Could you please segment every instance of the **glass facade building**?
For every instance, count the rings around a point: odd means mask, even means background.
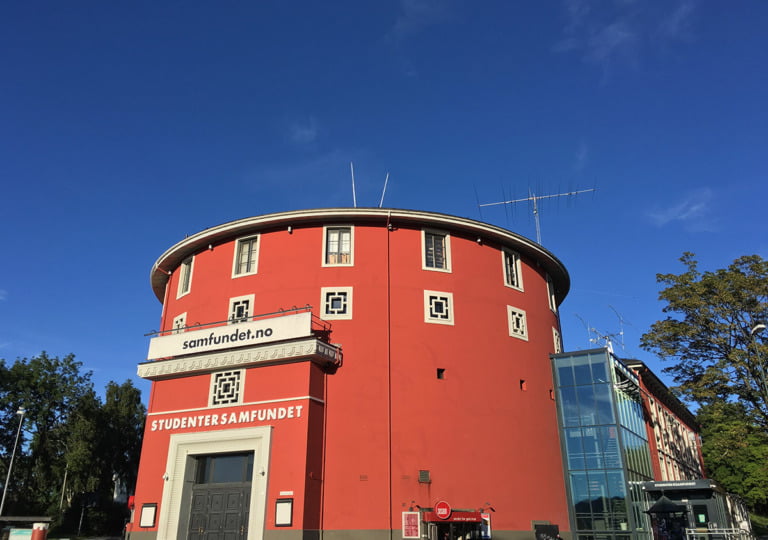
[[[569,501],[573,535],[577,540],[630,540],[652,537],[650,520],[644,512],[647,508],[641,482],[653,480],[649,443],[643,411],[638,377],[606,348],[552,355],[552,359],[558,407],[558,418]]]

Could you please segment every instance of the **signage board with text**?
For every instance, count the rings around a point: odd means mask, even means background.
[[[311,312],[296,314],[197,330],[172,334],[153,338],[150,342],[147,359],[151,360],[198,353],[237,347],[250,346],[266,343],[311,336]]]

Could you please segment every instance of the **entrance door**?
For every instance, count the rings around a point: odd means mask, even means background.
[[[187,536],[188,540],[242,540],[248,538],[248,523],[250,504],[251,481],[253,466],[253,453],[244,454],[222,454],[196,457],[195,480],[191,493],[189,526]]]
[[[430,523],[430,540],[472,540],[482,538],[481,528],[481,524],[472,522],[444,522],[434,524],[434,529]]]

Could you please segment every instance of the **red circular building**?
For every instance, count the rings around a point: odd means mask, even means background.
[[[286,212],[244,219],[207,229],[174,245],[159,258],[151,272],[152,288],[163,305],[160,331],[150,342],[148,361],[139,365],[139,376],[153,380],[133,516],[128,528],[132,538],[370,539],[409,538],[529,538],[536,523],[552,523],[568,529],[568,515],[549,355],[561,351],[557,306],[569,290],[569,277],[561,262],[541,246],[507,230],[473,220],[435,213],[390,209],[344,208]]]

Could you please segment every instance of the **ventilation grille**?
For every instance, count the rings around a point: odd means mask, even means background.
[[[418,481],[420,483],[424,483],[426,484],[431,483],[431,475],[429,470],[419,470]]]

